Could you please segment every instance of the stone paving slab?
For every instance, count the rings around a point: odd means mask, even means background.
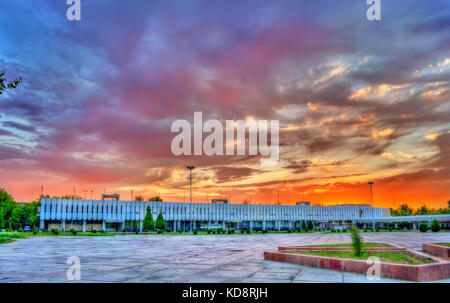
[[[66,263],[67,257],[76,256],[81,259],[81,282],[131,282],[157,283],[188,282],[194,283],[205,282],[219,283],[228,282],[299,283],[312,282],[344,283],[353,282],[374,283],[393,282],[406,282],[395,280],[383,279],[379,281],[370,281],[363,275],[277,262],[263,260],[263,252],[277,250],[278,246],[286,246],[351,242],[349,234],[314,233],[310,234],[229,235],[199,235],[195,236],[177,235],[143,235],[80,237],[31,237],[0,245],[0,283],[9,282],[73,282],[66,279],[66,272],[69,267]],[[450,242],[450,233],[390,232],[377,233],[363,234],[365,242],[388,242],[416,250],[421,250],[422,242]],[[450,282],[450,279],[438,282]]]

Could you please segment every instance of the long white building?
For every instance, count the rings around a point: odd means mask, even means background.
[[[232,204],[165,202],[132,201],[91,200],[51,199],[45,198],[41,200],[40,217],[40,230],[49,230],[56,228],[65,232],[73,228],[79,231],[103,230],[114,231],[123,231],[134,227],[141,231],[147,207],[150,206],[155,221],[159,213],[163,215],[168,227],[175,231],[181,229],[233,228],[237,230],[242,229],[259,230],[264,229],[277,230],[300,227],[302,221],[312,221],[324,227],[332,225],[344,225],[363,220],[368,220],[380,218],[386,216],[386,210],[380,207],[373,207],[366,205],[347,205],[325,206],[297,205]]]

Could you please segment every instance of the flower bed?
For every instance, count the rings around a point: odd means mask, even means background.
[[[380,261],[379,266],[381,277],[414,281],[430,281],[446,279],[450,277],[450,262],[444,262],[435,258],[410,251],[405,248],[395,247],[375,247],[366,245],[360,258],[355,257],[348,245],[336,245],[327,247],[320,246],[298,247],[279,247],[279,252],[264,252],[264,259],[268,260],[293,263],[303,265],[328,269],[365,274],[374,264],[366,261],[368,257],[373,256],[378,257]]]

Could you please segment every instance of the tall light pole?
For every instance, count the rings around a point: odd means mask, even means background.
[[[374,181],[369,181],[368,183],[370,186],[371,201],[372,206],[373,208],[373,195],[372,186],[374,183]]]
[[[190,204],[191,216],[192,214],[192,170],[196,167],[192,166],[187,166],[187,170],[188,169],[190,173],[190,178],[189,176],[190,182]],[[192,219],[191,217],[190,227],[191,233],[192,231]]]

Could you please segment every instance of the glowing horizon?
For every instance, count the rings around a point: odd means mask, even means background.
[[[278,199],[286,204],[304,200],[317,204],[345,203],[370,204],[369,181],[374,181],[374,205],[395,208],[405,203],[414,208],[424,205],[430,208],[446,207],[450,196],[450,29],[446,13],[450,8],[450,3],[443,1],[428,3],[408,1],[408,15],[401,1],[383,3],[384,16],[380,22],[367,22],[365,0],[359,3],[291,1],[264,3],[249,1],[122,1],[111,6],[107,0],[83,1],[82,21],[66,21],[66,3],[45,0],[38,9],[24,1],[4,1],[0,14],[0,69],[5,69],[8,79],[24,78],[19,87],[0,96],[0,184],[18,201],[30,201],[39,196],[43,184],[44,193],[57,196],[76,193],[84,198],[101,197],[102,192],[119,194],[125,199],[140,195],[146,199],[159,194],[168,201],[189,201],[189,183],[187,165],[194,165],[193,201],[201,202],[222,196],[234,204],[247,201],[274,204]],[[275,167],[260,167],[258,156],[174,156],[170,149],[172,122],[178,119],[192,120],[195,111],[203,112],[204,120],[280,120],[280,160]]]

